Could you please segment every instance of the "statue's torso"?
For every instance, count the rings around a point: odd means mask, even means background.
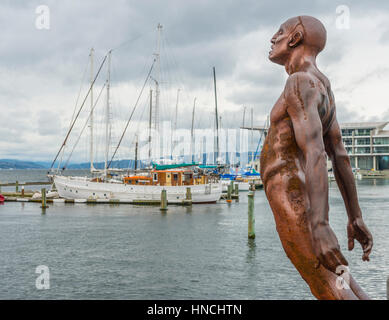
[[[287,175],[291,178],[297,178],[302,183],[304,183],[304,157],[296,142],[291,119],[287,112],[287,106],[283,92],[276,102],[271,111],[270,118],[270,126],[262,149],[260,162],[261,175],[264,185],[269,181],[277,174],[283,176]],[[322,97],[322,101],[318,108],[319,115],[322,123],[323,135],[326,133],[335,117],[335,108],[333,96],[328,83],[328,87],[322,84],[324,83],[317,78],[312,85],[319,90]]]

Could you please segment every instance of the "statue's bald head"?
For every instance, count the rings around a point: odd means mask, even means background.
[[[301,43],[308,47],[310,47],[317,50],[317,54],[324,49],[326,42],[326,30],[324,26],[321,21],[313,17],[309,16],[299,16],[286,20],[285,24],[289,25],[291,29],[291,32],[299,31],[303,33],[303,38]]]
[[[281,25],[278,31],[271,39],[272,47],[272,51],[268,54],[271,61],[281,64],[284,64],[285,60],[290,54],[293,49],[300,46],[307,48],[310,54],[316,55],[325,48],[326,40],[326,30],[323,24],[316,18],[309,16],[297,16],[289,19]]]

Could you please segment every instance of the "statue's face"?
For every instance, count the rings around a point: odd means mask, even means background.
[[[275,33],[271,39],[271,50],[269,53],[269,59],[273,62],[279,64],[284,65],[287,60],[289,56],[291,51],[291,47],[289,46],[290,38],[292,34],[296,29],[296,28],[299,23],[295,18],[291,18],[280,26],[279,30]]]

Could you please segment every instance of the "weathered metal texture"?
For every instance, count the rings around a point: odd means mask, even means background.
[[[353,250],[355,238],[361,243],[364,252],[362,259],[368,261],[373,242],[371,234],[363,221],[358,201],[354,179],[349,159],[342,142],[340,129],[336,119],[335,102],[328,78],[321,73],[316,64],[316,56],[324,49],[326,41],[326,31],[322,23],[315,18],[307,16],[298,16],[290,19],[283,23],[271,39],[271,50],[268,58],[273,62],[284,66],[289,76],[283,91],[270,112],[270,126],[262,149],[260,161],[261,175],[265,192],[274,215],[280,239],[286,254],[309,286],[314,296],[320,299],[365,299],[369,298],[353,279],[346,268],[348,263],[342,254],[335,234],[328,224],[328,177],[325,153],[332,161],[335,175],[345,203],[349,220],[347,227],[349,250]],[[339,286],[339,271],[344,271],[349,277],[349,288]]]

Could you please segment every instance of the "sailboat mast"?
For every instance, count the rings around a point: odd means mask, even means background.
[[[138,135],[136,135],[136,139],[135,150],[135,163],[134,168],[136,172],[137,169],[138,153]]]
[[[215,67],[213,67],[214,88],[215,104],[215,109],[216,127],[216,153],[215,157],[216,163],[218,162],[219,152],[219,129],[218,118],[217,99],[216,79]]]
[[[246,106],[242,107],[244,108],[243,111],[243,118],[242,127],[246,126],[245,125],[245,120]]]
[[[171,158],[172,160],[172,155],[174,147],[173,142],[173,137],[176,138],[177,122],[178,113],[178,109],[179,97],[180,89],[178,89],[177,92],[176,104],[175,113],[174,127],[171,134]]]
[[[149,150],[148,155],[150,166],[151,168],[151,137],[152,119],[152,110],[153,112],[152,103],[152,98],[153,92],[151,88],[150,91],[150,98],[149,115],[149,141],[148,139]]]
[[[252,147],[253,149],[253,109],[251,106],[251,137],[250,148],[248,149],[251,149],[251,162],[250,167],[252,167],[254,159],[253,158],[254,156],[253,151]]]
[[[91,97],[90,104],[90,171],[93,172],[94,168],[94,163],[93,165],[94,157],[94,148],[93,144],[94,140],[93,135],[94,131],[93,107],[94,102],[93,99],[93,84],[94,80],[93,67],[93,61],[94,57],[93,56],[94,52],[94,48],[91,48],[90,53],[90,68],[91,66],[90,75],[91,88],[90,97]]]
[[[154,126],[155,130],[159,133],[159,111],[160,113],[159,106],[159,102],[160,92],[159,88],[161,73],[160,68],[161,70],[160,61],[160,45],[161,41],[162,25],[158,23],[157,30],[157,49],[155,54],[156,64],[156,71],[157,69],[156,79],[154,79],[156,86],[156,91],[155,93],[156,97],[154,115],[155,113]]]
[[[190,150],[191,160],[193,163],[194,159],[193,151],[194,139],[194,121],[195,109],[196,99],[198,98],[194,98],[194,101],[192,115],[191,133],[191,139]]]
[[[106,113],[105,118],[106,116],[105,133],[105,162],[104,173],[106,177],[107,175],[107,170],[108,158],[110,139],[110,125],[109,121],[110,107],[110,78],[111,58],[111,51],[109,51],[108,54],[108,63],[107,84],[107,94],[106,109]]]

